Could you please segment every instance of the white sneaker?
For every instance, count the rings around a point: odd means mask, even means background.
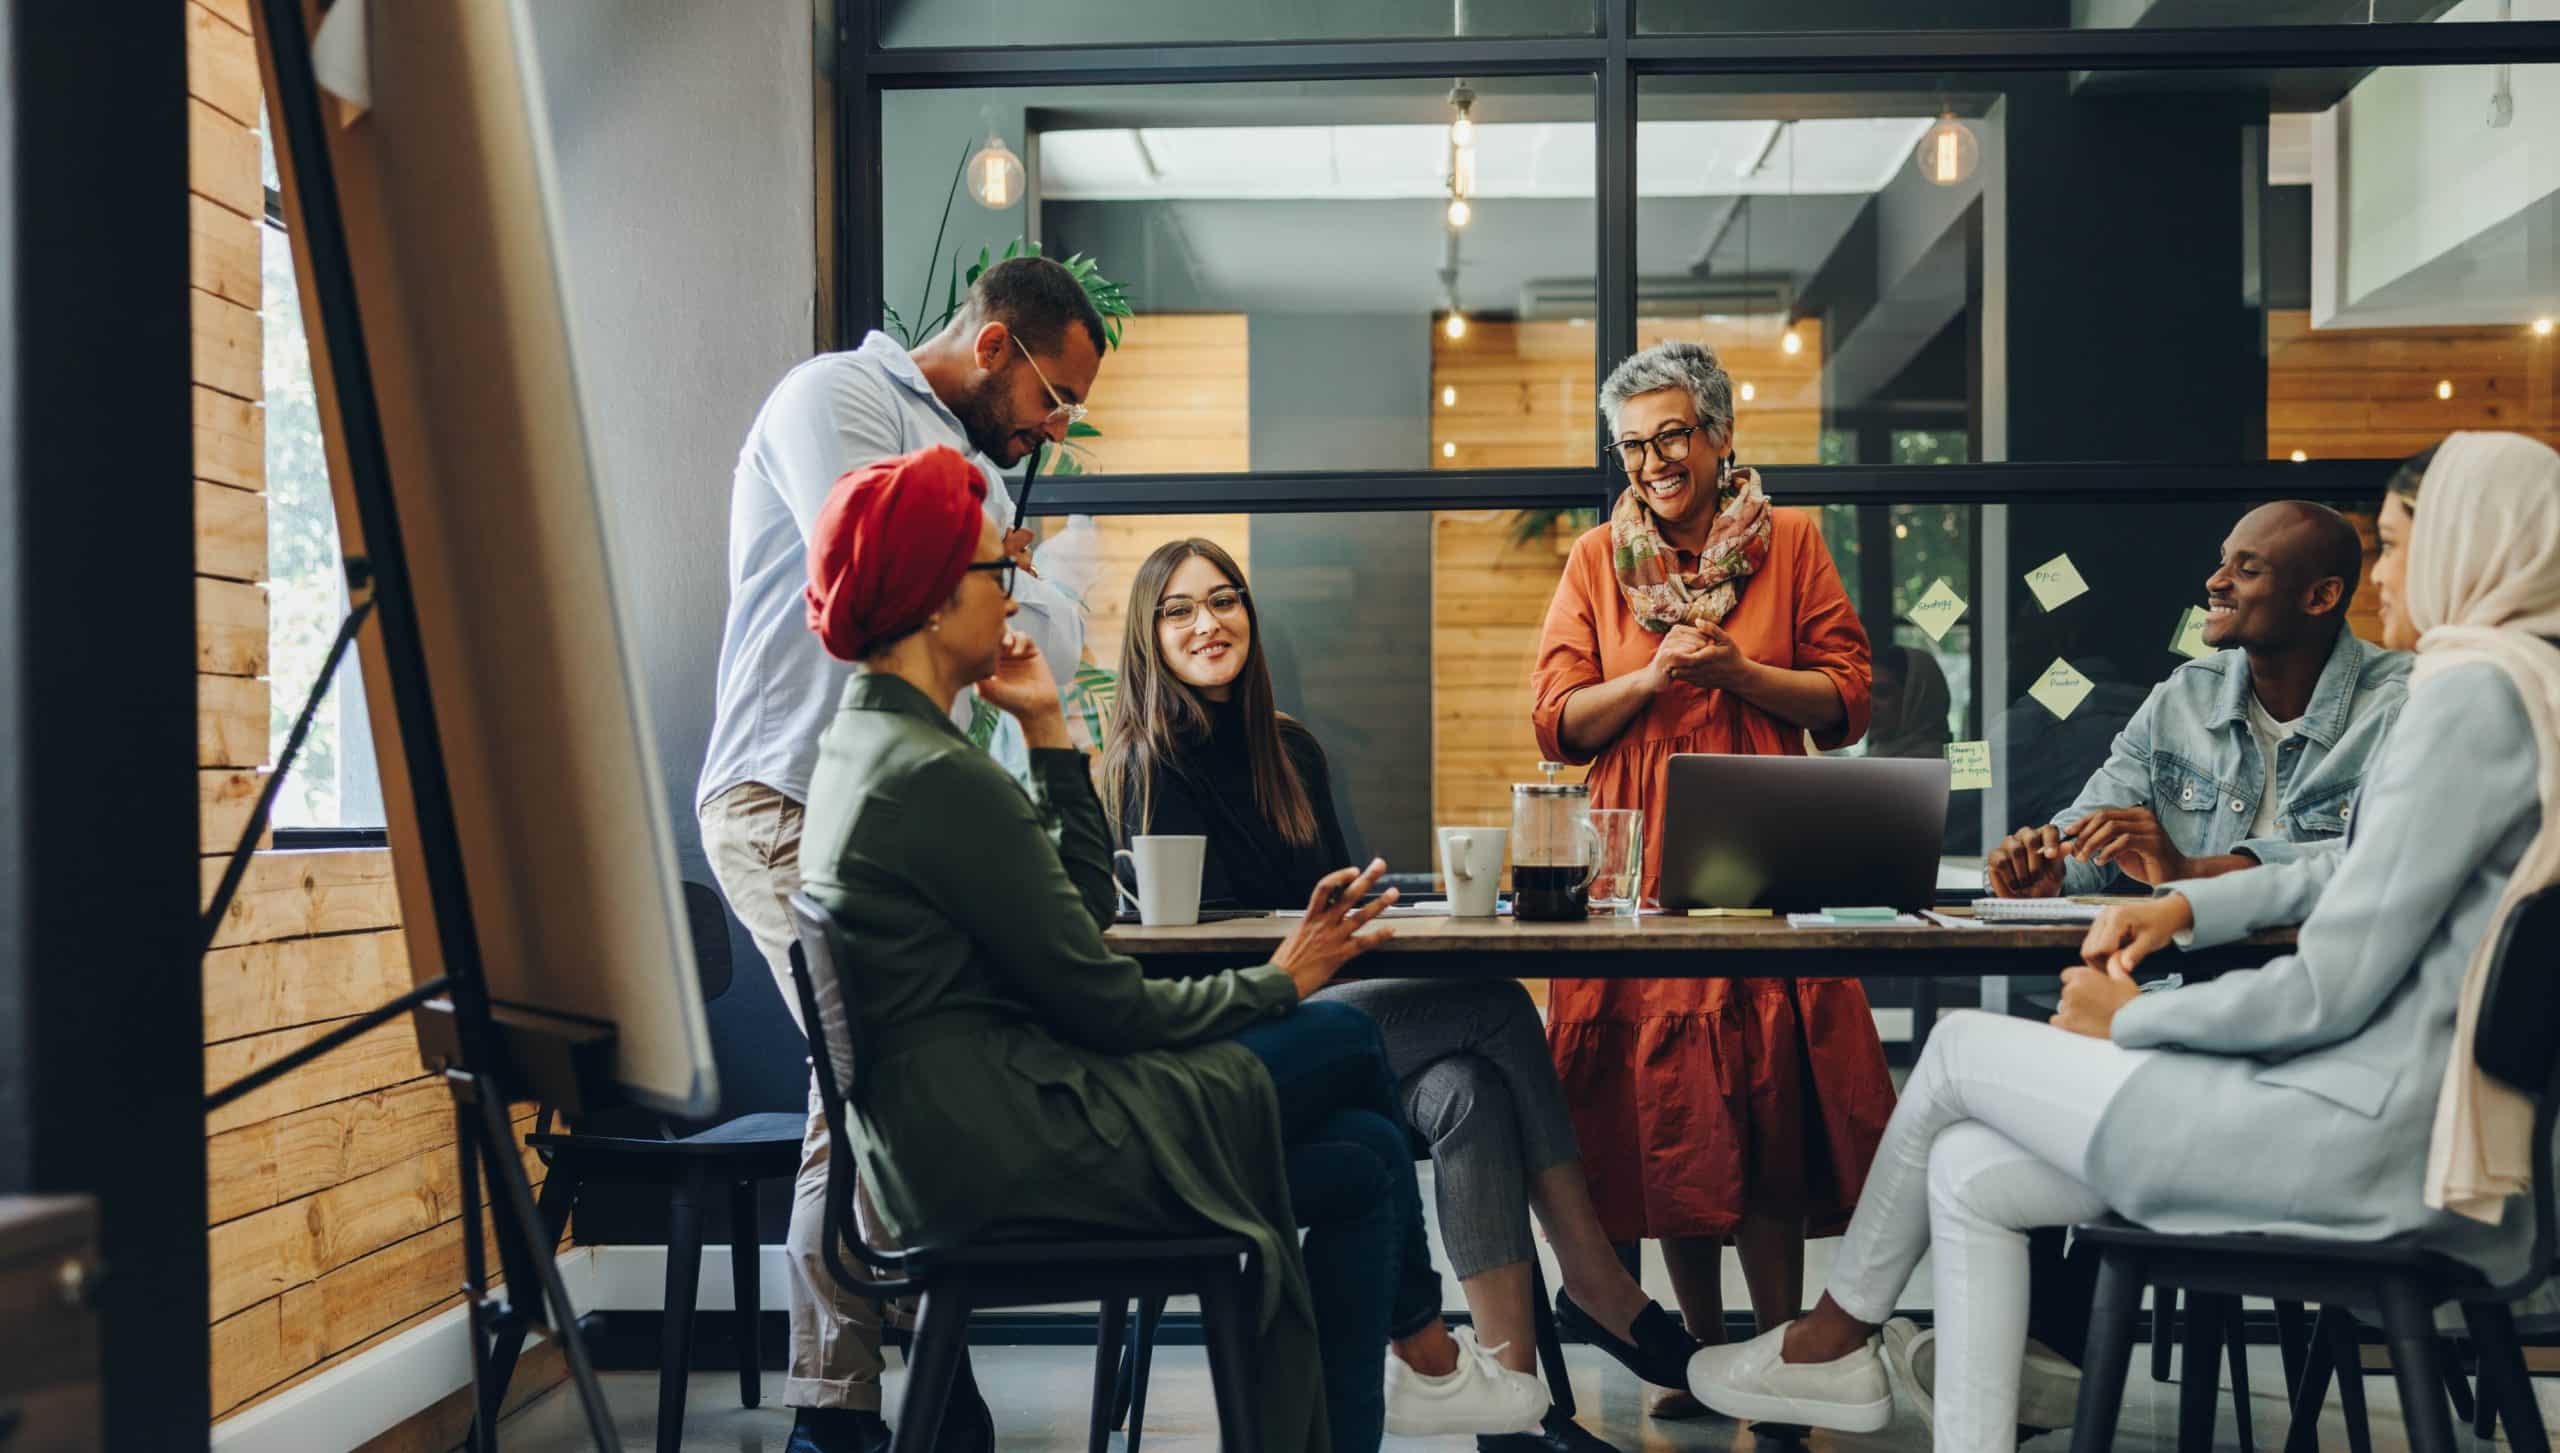
[[[1892,1394],[1885,1366],[1873,1339],[1849,1355],[1819,1364],[1785,1363],[1779,1352],[1789,1323],[1744,1343],[1703,1348],[1689,1363],[1688,1378],[1692,1393],[1712,1410],[1737,1419],[1812,1426],[1837,1431],[1865,1433],[1883,1430],[1891,1420]]]
[[[1544,1381],[1533,1374],[1509,1370],[1495,1357],[1504,1347],[1485,1348],[1479,1344],[1472,1326],[1452,1329],[1459,1356],[1453,1372],[1437,1377],[1420,1373],[1390,1352],[1385,1363],[1385,1421],[1387,1433],[1402,1437],[1460,1434],[1488,1435],[1535,1431],[1551,1405],[1551,1395]]]
[[[2052,1431],[2070,1428],[2075,1422],[2081,1371],[2043,1343],[2030,1338],[2022,1365],[2017,1419],[2022,1428]],[[1885,1361],[1919,1413],[1924,1426],[1934,1427],[1935,1327],[1924,1330],[1905,1317],[1889,1320],[1881,1331]]]

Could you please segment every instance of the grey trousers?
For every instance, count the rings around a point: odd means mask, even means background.
[[[1328,986],[1317,997],[1357,1006],[1380,1025],[1408,1124],[1430,1146],[1442,1240],[1453,1271],[1461,1280],[1535,1257],[1527,1193],[1531,1176],[1579,1157],[1577,1141],[1536,1007],[1525,988],[1513,981],[1366,980]]]

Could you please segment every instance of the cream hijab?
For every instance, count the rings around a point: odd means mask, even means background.
[[[2473,1059],[2490,954],[2502,925],[2525,896],[2560,879],[2560,649],[2539,638],[2560,636],[2560,451],[2513,433],[2461,432],[2444,441],[2426,473],[2416,505],[2409,550],[2408,610],[2420,634],[2413,687],[2460,665],[2488,663],[2505,672],[2521,697],[2541,750],[2537,785],[2543,818],[2469,964],[2431,1137],[2424,1203],[2486,1223],[2500,1221],[2506,1200],[2531,1184],[2533,1104],[2526,1094],[2483,1075]]]

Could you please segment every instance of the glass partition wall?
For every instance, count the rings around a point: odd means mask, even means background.
[[[2560,443],[2560,0],[2362,5],[2283,3],[2250,11],[2153,0],[1759,7],[1620,0],[1292,8],[1287,24],[1130,0],[1024,33],[1002,8],[846,3],[835,74],[833,319],[841,342],[926,323],[948,298],[953,264],[1022,241],[1094,258],[1135,310],[1092,392],[1094,434],[1030,490],[1045,560],[1091,607],[1086,683],[1108,696],[1137,561],[1164,539],[1201,534],[1231,548],[1253,582],[1280,696],[1331,748],[1353,846],[1423,869],[1434,823],[1502,820],[1509,783],[1535,776],[1527,678],[1565,550],[1613,495],[1593,386],[1619,358],[1670,337],[1712,346],[1737,381],[1737,448],[1781,506],[1811,510],[1880,657],[1879,729],[1851,752],[1954,753],[1989,765],[1958,792],[1946,847],[1956,857],[2066,804],[2145,692],[2195,652],[2191,617],[2226,530],[2255,502],[2309,496],[2367,518],[2396,462],[2455,428],[2516,428]]]

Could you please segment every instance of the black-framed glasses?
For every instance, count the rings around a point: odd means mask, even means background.
[[[964,568],[968,572],[995,572],[1000,590],[1005,598],[1010,599],[1014,594],[1018,562],[1011,558],[1001,560],[970,563]]]
[[[1187,596],[1170,597],[1158,605],[1157,613],[1160,620],[1177,628],[1187,627],[1196,619],[1199,609],[1204,605],[1215,617],[1232,620],[1243,612],[1245,605],[1245,590],[1231,586],[1212,591],[1204,601],[1196,601]]]
[[[1618,441],[1604,449],[1604,458],[1614,456],[1622,471],[1630,475],[1638,474],[1644,466],[1646,451],[1650,448],[1665,464],[1683,462],[1691,452],[1694,435],[1700,432],[1700,425],[1665,428],[1648,439]]]

